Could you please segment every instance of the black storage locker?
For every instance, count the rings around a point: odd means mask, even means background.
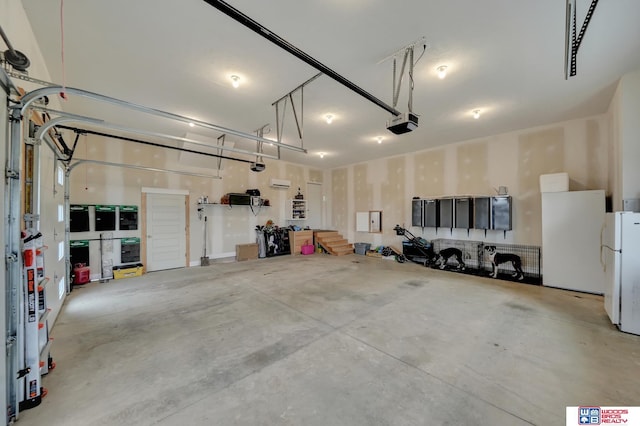
[[[89,207],[88,205],[70,205],[69,220],[70,218],[70,232],[85,232],[90,230]]]
[[[95,205],[95,231],[112,231],[116,230],[116,206],[104,205]]]
[[[423,213],[423,218],[424,227],[436,227],[440,226],[440,221],[439,200],[433,199],[424,200]]]
[[[468,229],[473,228],[473,199],[468,197],[463,198],[455,198],[455,228]]]
[[[88,267],[90,263],[89,240],[71,240],[70,243],[70,261],[72,269],[76,264],[83,264]]]
[[[440,223],[439,227],[448,228],[453,228],[454,226],[453,220],[454,214],[453,199],[449,198],[450,199],[440,199],[439,201]]]
[[[491,228],[490,215],[491,202],[489,197],[474,197],[474,215],[473,228],[486,230]]]
[[[130,206],[120,205],[119,208],[119,230],[138,230],[138,211],[137,206]]]
[[[140,262],[140,238],[124,238],[120,240],[121,246],[121,263],[129,263]]]
[[[422,199],[412,199],[412,226],[417,227],[424,227],[424,221],[423,208],[424,204]]]

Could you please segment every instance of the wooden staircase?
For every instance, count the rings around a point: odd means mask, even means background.
[[[319,231],[314,233],[315,241],[326,251],[332,255],[340,256],[354,253],[354,247],[340,234],[336,231]]]

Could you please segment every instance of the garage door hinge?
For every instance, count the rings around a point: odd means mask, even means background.
[[[38,146],[41,145],[41,140],[33,138],[25,138],[25,144],[34,146]]]
[[[18,257],[16,253],[9,253],[11,254],[7,254],[5,258],[7,264],[12,263],[14,263],[18,261]]]
[[[40,216],[36,214],[26,214],[23,216],[23,220],[27,222],[32,221],[38,221],[40,218]]]
[[[19,174],[17,171],[10,169],[6,169],[5,176],[6,178],[11,179],[19,179]]]
[[[6,347],[8,351],[12,346],[16,344],[17,340],[16,336],[9,336],[6,340]]]

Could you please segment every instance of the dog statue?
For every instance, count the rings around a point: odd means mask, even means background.
[[[517,255],[509,253],[498,253],[496,247],[492,245],[490,246],[485,246],[484,249],[492,264],[492,272],[490,276],[493,278],[497,278],[498,270],[498,266],[501,264],[510,262],[512,265],[515,271],[512,276],[518,280],[523,280],[524,274],[522,269],[522,265],[521,258]]]
[[[457,269],[464,270],[466,266],[463,260],[462,255],[462,251],[456,248],[450,247],[451,248],[446,248],[440,251],[434,258],[435,259],[434,266],[439,266],[440,269],[445,269],[448,259],[454,256],[458,264]]]

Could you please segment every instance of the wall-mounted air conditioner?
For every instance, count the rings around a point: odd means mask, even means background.
[[[276,188],[283,188],[285,189],[290,188],[291,184],[292,183],[288,180],[273,178],[271,178],[270,182],[270,186]]]

